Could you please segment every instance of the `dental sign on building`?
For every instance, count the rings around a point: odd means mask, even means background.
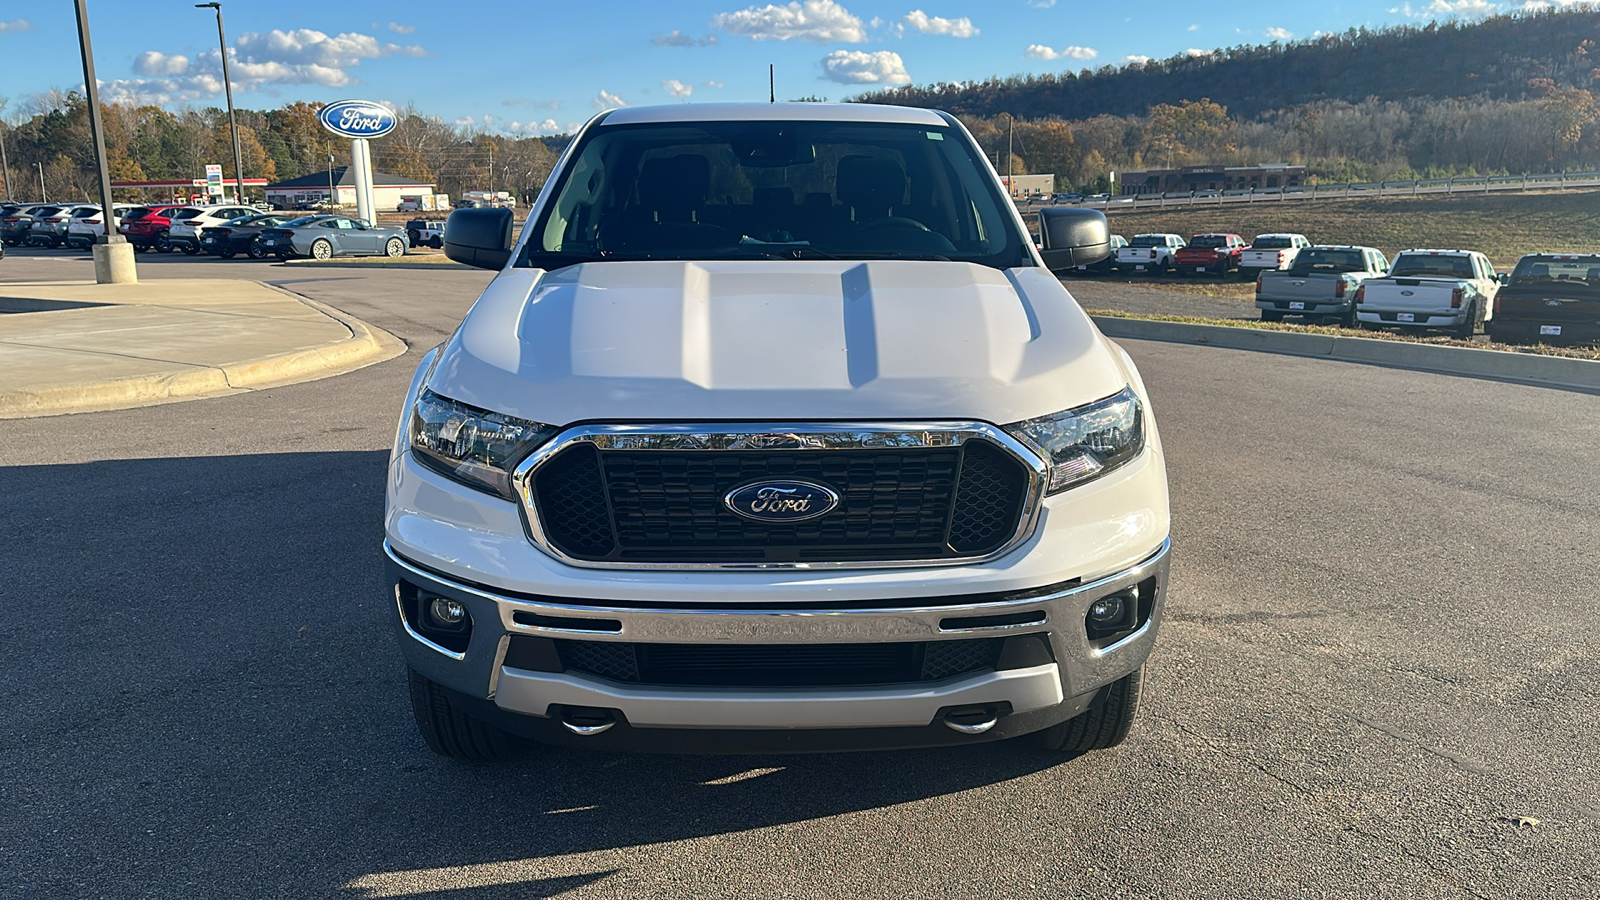
[[[326,130],[334,134],[351,140],[351,170],[354,174],[358,217],[371,223],[375,222],[375,211],[373,202],[371,154],[367,145],[368,139],[377,138],[390,133],[398,123],[397,117],[389,108],[374,102],[358,100],[341,100],[326,105],[318,112],[318,119]]]

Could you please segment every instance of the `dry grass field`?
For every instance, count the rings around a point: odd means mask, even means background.
[[[1175,232],[1186,236],[1209,231],[1235,232],[1247,238],[1267,232],[1300,232],[1316,242],[1375,246],[1389,256],[1408,248],[1469,249],[1485,252],[1498,267],[1509,268],[1521,255],[1532,252],[1600,252],[1600,192],[1574,190],[1569,192],[1435,195],[1360,200],[1262,202],[1119,212],[1113,207],[1109,215],[1112,231],[1128,236],[1144,232]]]

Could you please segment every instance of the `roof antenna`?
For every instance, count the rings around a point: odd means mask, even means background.
[[[773,64],[769,64],[769,103],[775,103],[775,91],[774,68]]]

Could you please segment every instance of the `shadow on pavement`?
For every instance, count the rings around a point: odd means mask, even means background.
[[[921,800],[1015,778],[1063,763],[1062,757],[1004,744],[935,751],[792,757],[624,756],[542,748],[523,760],[497,765],[462,764],[433,757],[414,733],[385,591],[381,550],[385,450],[114,461],[0,468],[0,561],[10,613],[0,619],[9,711],[0,738],[0,838],[12,875],[41,895],[73,895],[87,883],[109,895],[195,895],[198,886],[227,885],[227,895],[370,896],[361,879],[418,870],[524,861],[736,832]],[[570,860],[548,881],[517,879],[519,894],[559,893],[607,876],[604,860]],[[500,896],[472,889],[424,896]]]

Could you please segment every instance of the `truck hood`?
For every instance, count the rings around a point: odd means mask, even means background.
[[[915,261],[596,262],[558,270],[508,269],[493,280],[439,355],[428,386],[435,392],[466,403],[540,422],[564,425],[580,421],[834,420],[975,419],[1002,424],[1077,406],[1118,392],[1130,381],[1116,353],[1055,277],[1039,267],[1000,271],[967,263]]]

